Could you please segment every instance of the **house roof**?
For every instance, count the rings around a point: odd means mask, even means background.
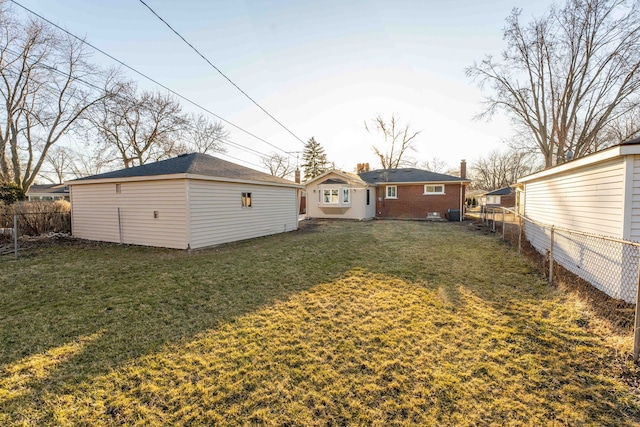
[[[443,174],[412,168],[407,168],[403,169],[383,169],[360,173],[359,177],[369,184],[388,183],[421,183],[444,182],[470,182],[470,180],[450,175]]]
[[[321,185],[328,184],[344,184],[348,183],[344,180],[331,178],[322,182]]]
[[[611,147],[592,153],[588,155],[565,162],[519,178],[516,184],[522,184],[545,177],[566,172],[613,159],[617,157],[631,155],[640,155],[640,137],[638,137]]]
[[[490,196],[504,195],[508,195],[512,194],[513,191],[511,187],[506,187],[485,193],[485,195]]]
[[[61,184],[33,184],[29,189],[26,194],[64,194],[69,195],[69,189],[67,185]]]
[[[71,181],[71,184],[92,180],[110,180],[122,178],[147,177],[182,174],[196,175],[208,177],[225,178],[240,181],[251,181],[298,186],[298,184],[288,180],[280,178],[205,154],[198,153],[180,155],[176,157],[143,165],[90,176]]]
[[[628,141],[626,141],[620,144],[621,145],[631,145],[640,144],[640,136],[638,137],[637,137]]]
[[[366,185],[367,183],[362,180],[358,175],[352,173],[336,170],[329,170],[305,182],[305,185],[308,185],[316,181],[319,181],[324,178],[330,175],[336,175],[342,178],[328,178],[320,184],[331,183],[335,183],[346,184],[350,182],[355,184]],[[328,181],[334,181],[332,182],[326,182]]]

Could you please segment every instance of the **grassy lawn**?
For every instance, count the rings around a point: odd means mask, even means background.
[[[631,337],[614,334],[574,298],[548,287],[532,265],[494,237],[468,232],[463,224],[374,221],[370,222],[325,222],[300,231],[190,253],[170,250],[75,242],[29,250],[22,259],[0,258],[0,425],[262,425],[285,426],[342,425],[461,425],[528,425],[623,426],[640,425],[640,397],[617,375],[632,346]]]

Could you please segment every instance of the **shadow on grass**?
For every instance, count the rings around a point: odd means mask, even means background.
[[[312,233],[290,233],[194,253],[105,245],[78,251],[58,247],[12,267],[19,271],[17,282],[2,284],[2,312],[3,379],[15,374],[18,365],[80,340],[83,344],[47,370],[47,376],[33,376],[22,394],[0,402],[7,423],[25,421],[56,424],[65,422],[130,423],[139,418],[149,424],[227,422],[304,425],[323,423],[421,423],[458,424],[471,419],[480,424],[510,419],[609,424],[625,425],[625,413],[639,415],[636,401],[600,372],[606,358],[601,342],[572,321],[581,315],[545,286],[527,263],[485,237],[465,234],[447,225],[404,222],[340,223],[325,222]],[[90,341],[77,338],[97,334]]]

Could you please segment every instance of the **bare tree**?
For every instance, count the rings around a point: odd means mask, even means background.
[[[505,187],[515,183],[518,178],[532,173],[538,170],[542,167],[541,163],[536,161],[536,156],[530,153],[512,150],[504,151],[495,150],[490,152],[486,157],[478,159],[470,165],[471,188],[476,189],[493,190]]]
[[[40,173],[40,176],[45,179],[50,181],[55,184],[60,184],[64,182],[65,177],[69,175],[72,169],[73,161],[72,153],[66,147],[60,146],[54,146],[49,151],[46,157],[46,164],[52,168],[52,171],[48,173]]]
[[[285,155],[281,155],[276,153],[272,153],[269,158],[264,158],[262,161],[264,165],[269,171],[271,175],[281,178],[286,178],[294,172],[296,168],[291,162],[289,157]]]
[[[603,148],[607,142],[603,133],[612,123],[628,115],[638,106],[640,90],[640,2],[625,0],[568,0],[563,8],[553,7],[544,15],[527,24],[520,23],[520,10],[515,9],[507,20],[504,36],[507,46],[502,55],[502,62],[489,57],[467,69],[466,74],[475,79],[481,88],[489,86],[490,92],[485,99],[485,109],[479,117],[490,117],[500,110],[508,114],[544,157],[546,167],[564,161],[566,152],[571,149],[577,158]]]
[[[0,5],[0,90],[1,103],[0,112],[0,180],[12,181],[26,191],[36,179],[52,147],[77,124],[90,107],[106,95],[86,88],[88,82],[95,82],[105,76],[87,61],[88,54],[81,42],[65,34],[56,31],[41,21],[22,22],[9,10]]]
[[[425,169],[432,172],[439,173],[445,173],[451,169],[447,163],[447,162],[437,157],[433,157],[433,158],[427,161],[423,162],[420,166]]]
[[[415,159],[408,159],[406,155],[408,151],[414,150],[415,139],[422,131],[410,131],[410,124],[401,125],[398,118],[394,112],[387,123],[380,114],[373,120],[370,126],[364,123],[365,129],[369,132],[376,132],[382,135],[385,146],[385,148],[380,148],[373,146],[374,152],[379,158],[383,169],[396,169],[402,166],[415,165]]]
[[[229,134],[224,128],[223,124],[217,121],[213,122],[203,114],[192,114],[188,116],[188,124],[185,131],[184,140],[188,148],[193,148],[196,152],[203,153],[223,153],[227,151],[222,144],[222,140],[228,138]]]
[[[108,157],[103,149],[99,147],[95,147],[93,150],[89,150],[86,146],[87,149],[74,151],[70,167],[72,176],[75,178],[80,178],[105,172],[114,163],[114,159]]]
[[[104,99],[99,108],[92,113],[89,119],[97,133],[98,143],[120,160],[125,168],[140,165],[170,157],[187,151],[186,145],[180,143],[180,137],[187,127],[188,123],[187,118],[182,114],[179,102],[171,95],[144,91],[139,94],[133,82],[115,83],[111,91],[112,95]]]

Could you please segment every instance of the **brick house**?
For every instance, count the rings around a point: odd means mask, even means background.
[[[413,168],[377,170],[358,174],[362,180],[376,188],[376,217],[381,218],[408,219],[432,219],[445,218],[462,220],[464,213],[465,191],[466,187],[470,182],[466,177],[466,162],[462,160],[460,177],[432,172]]]
[[[312,218],[338,218],[363,220],[375,218],[402,219],[443,219],[462,220],[464,213],[465,190],[470,181],[466,177],[466,162],[462,160],[460,177],[411,168],[367,171],[366,164],[357,165],[361,172],[356,174],[333,170],[324,173],[306,182],[307,202],[307,217]]]

